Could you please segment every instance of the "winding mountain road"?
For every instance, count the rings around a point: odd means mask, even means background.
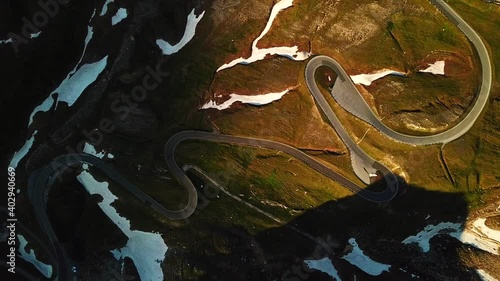
[[[481,82],[478,94],[472,106],[463,119],[457,124],[451,128],[443,132],[432,135],[424,136],[414,136],[400,133],[393,130],[380,121],[380,120],[363,98],[348,75],[339,63],[330,57],[322,56],[317,56],[310,60],[306,68],[306,81],[311,92],[329,118],[331,117],[331,113],[327,113],[329,107],[320,100],[322,96],[314,81],[314,72],[320,66],[326,66],[334,70],[338,75],[331,93],[335,100],[347,111],[368,123],[385,135],[397,141],[414,145],[427,145],[441,143],[447,143],[457,139],[464,135],[473,125],[479,117],[488,101],[492,82],[492,63],[489,56],[488,50],[478,34],[450,7],[442,0],[431,0],[431,2],[461,30],[471,42],[475,48],[479,57],[481,66]],[[333,126],[337,128],[339,121]]]
[[[186,219],[195,211],[197,204],[197,193],[193,184],[180,167],[176,164],[174,153],[177,146],[180,142],[188,140],[198,140],[232,144],[253,147],[266,148],[284,152],[302,161],[310,167],[333,180],[362,197],[373,202],[385,202],[390,200],[396,195],[398,188],[398,181],[394,174],[384,166],[380,165],[380,169],[387,181],[387,188],[382,192],[375,192],[364,189],[345,177],[335,172],[314,158],[299,150],[285,144],[273,141],[247,137],[241,137],[197,131],[183,131],[171,137],[165,145],[165,160],[171,173],[182,186],[186,188],[188,195],[188,201],[184,209],[172,211],[167,209],[148,195],[131,183],[123,176],[97,157],[87,154],[69,154],[58,156],[48,165],[32,174],[28,190],[30,200],[34,206],[36,218],[46,234],[52,246],[53,253],[57,261],[56,270],[62,278],[60,280],[74,280],[74,274],[71,269],[73,263],[66,254],[55,233],[46,212],[47,196],[47,183],[54,174],[70,166],[83,163],[87,163],[100,170],[147,205],[165,217],[172,219]]]
[[[47,183],[55,173],[72,165],[86,163],[93,165],[149,206],[165,217],[173,219],[183,219],[188,217],[195,211],[197,204],[197,193],[193,184],[177,164],[174,155],[176,147],[180,142],[188,140],[198,140],[254,147],[262,147],[284,152],[300,160],[316,171],[331,179],[365,199],[375,202],[386,202],[394,198],[398,190],[398,179],[388,168],[373,159],[362,150],[351,138],[334,113],[321,93],[314,79],[314,74],[318,67],[323,65],[332,68],[338,75],[332,94],[339,104],[347,110],[372,125],[384,134],[396,140],[416,145],[426,145],[436,143],[446,143],[458,138],[467,132],[477,119],[487,102],[492,80],[491,64],[487,49],[475,31],[466,23],[442,0],[431,0],[470,40],[478,52],[482,67],[482,78],[480,91],[475,103],[465,118],[457,125],[445,132],[430,136],[414,136],[406,135],[393,131],[382,123],[366,103],[342,67],[334,59],[324,56],[317,56],[310,60],[306,66],[305,75],[307,85],[317,103],[348,148],[351,153],[354,171],[366,182],[366,178],[361,173],[373,174],[376,170],[382,173],[387,183],[386,189],[381,192],[369,191],[330,169],[321,162],[299,150],[288,145],[274,141],[255,138],[225,135],[196,131],[184,131],[174,135],[166,143],[164,156],[170,171],[179,183],[188,191],[188,201],[183,209],[173,211],[167,209],[132,184],[124,177],[98,158],[85,154],[70,154],[57,157],[45,167],[33,173],[30,177],[28,188],[30,200],[33,205],[37,220],[48,237],[58,264],[54,265],[60,281],[75,280],[75,275],[72,271],[72,261],[68,258],[53,229],[46,212]]]
[[[191,182],[184,172],[176,163],[174,156],[174,152],[176,147],[180,142],[188,140],[198,140],[252,147],[265,148],[283,152],[301,161],[316,171],[337,182],[341,185],[364,199],[374,202],[386,202],[391,200],[396,195],[398,188],[398,181],[395,175],[383,165],[374,164],[384,176],[388,184],[386,189],[381,192],[370,191],[358,185],[349,179],[333,171],[323,163],[303,152],[289,145],[274,141],[256,138],[235,136],[196,131],[183,131],[176,134],[169,139],[165,147],[165,155],[167,163],[171,172],[177,180],[189,189],[194,188]]]
[[[197,193],[192,184],[185,187],[188,191],[189,201],[184,209],[176,211],[172,211],[165,208],[160,204],[130,182],[118,172],[113,169],[97,157],[87,154],[65,154],[57,157],[48,165],[32,174],[29,181],[28,192],[29,198],[34,208],[36,218],[39,223],[46,234],[52,246],[53,254],[58,263],[55,266],[62,280],[74,280],[74,274],[72,271],[73,263],[66,254],[56,235],[48,217],[46,211],[48,191],[46,183],[56,174],[75,164],[87,163],[100,170],[128,191],[133,194],[144,203],[162,215],[172,219],[182,219],[188,217],[195,210],[197,203]]]

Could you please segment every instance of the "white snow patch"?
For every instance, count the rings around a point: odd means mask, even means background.
[[[480,218],[473,223],[471,228],[462,229],[462,224],[460,223],[443,222],[436,225],[428,225],[420,232],[414,236],[410,236],[402,241],[404,244],[417,243],[421,248],[423,252],[429,252],[430,247],[429,243],[430,239],[439,234],[446,234],[457,239],[463,243],[471,245],[477,248],[499,256],[498,250],[500,245],[500,231],[495,230],[488,228],[484,223],[486,219]]]
[[[105,15],[108,9],[108,5],[113,2],[115,1],[113,0],[106,0],[106,2],[105,2],[101,11],[100,16],[101,16]]]
[[[482,218],[478,218],[471,226],[473,227],[467,228],[463,231],[458,230],[454,233],[450,233],[450,236],[454,237],[462,242],[473,246],[479,249],[486,251],[495,255],[499,255],[500,239],[500,231],[494,230],[487,227],[484,223],[486,219]]]
[[[485,271],[481,269],[477,269],[476,271],[479,276],[480,276],[481,280],[486,281],[497,281],[499,280],[489,274]]]
[[[82,54],[78,62],[75,66],[74,69],[67,75],[69,76],[75,73],[79,64],[80,64],[86,52],[87,46],[88,48],[88,43],[89,43],[93,36],[93,27],[89,26],[87,26],[87,33],[86,37],[84,41],[84,48],[82,52]],[[94,11],[95,13],[95,10]]]
[[[78,62],[75,66],[72,71],[70,71],[64,81],[60,85],[58,89],[66,82],[76,73],[79,66],[86,52],[87,47],[89,43],[93,36],[93,29],[90,25],[90,23],[95,15],[95,9],[89,21],[89,25],[87,26],[87,32],[86,37],[84,41],[84,48]],[[47,112],[53,105],[54,101],[51,97],[57,90],[57,89],[51,93],[43,102],[34,109],[30,116],[28,127],[31,125],[35,114],[38,112]],[[107,55],[106,58],[107,60]]]
[[[7,38],[9,39],[1,40],[0,39],[0,44],[5,44],[12,43],[14,42],[13,38]],[[31,33],[29,37],[31,38],[29,39],[38,38],[41,33],[41,31],[36,32],[38,33]]]
[[[305,260],[304,262],[309,268],[318,270],[327,274],[333,278],[333,280],[337,281],[341,281],[337,271],[334,267],[330,259],[326,257],[318,260]]]
[[[23,159],[29,151],[34,141],[36,133],[37,135],[37,130],[35,130],[30,139],[28,139],[22,147],[17,151],[14,154],[9,165],[9,167],[17,168],[19,161]]]
[[[200,15],[196,16],[195,14],[195,10],[194,8],[188,16],[187,22],[184,34],[180,41],[176,45],[172,45],[162,39],[157,39],[156,42],[157,46],[161,49],[164,55],[170,55],[176,53],[186,45],[195,35],[196,27],[201,19],[203,18],[205,11],[203,11]]]
[[[137,230],[131,230],[131,226],[129,220],[119,215],[116,210],[111,204],[118,198],[110,192],[108,182],[99,182],[86,170],[89,166],[84,166],[84,170],[77,177],[78,181],[83,185],[90,194],[99,194],[103,199],[98,205],[103,211],[120,229],[129,239],[124,247],[120,249],[116,249],[111,251],[115,258],[120,259],[127,257],[132,259],[138,271],[141,280],[163,280],[163,273],[161,264],[165,257],[166,252],[168,248],[160,234],[145,232]]]
[[[58,93],[58,97],[57,102],[66,102],[68,106],[72,106],[76,101],[84,90],[92,83],[96,80],[99,74],[103,71],[107,64],[107,60],[108,56],[106,56],[99,61],[89,64],[85,64],[79,68],[79,70],[72,76],[68,79],[64,80],[57,89],[52,92],[54,93]]]
[[[65,102],[68,106],[72,106],[88,86],[95,81],[107,65],[107,60],[108,56],[105,56],[104,58],[97,62],[89,64],[85,64],[78,69],[74,74],[70,73],[54,91],[45,99],[43,103],[37,106],[33,111],[30,116],[28,127],[32,124],[35,114],[39,112],[47,112],[52,106],[54,104],[53,95],[58,94],[56,103],[56,107],[59,102]]]
[[[289,92],[288,88],[287,90],[280,92],[276,93],[272,93],[257,95],[239,95],[234,93],[230,95],[230,99],[218,105],[215,101],[210,101],[201,107],[201,109],[215,108],[216,109],[221,110],[229,108],[232,104],[236,102],[240,102],[256,106],[259,106],[271,103],[272,102],[281,99],[285,94]]]
[[[384,69],[370,74],[368,74],[350,75],[352,81],[356,84],[360,84],[368,86],[374,81],[384,77],[388,75],[405,76],[405,74],[397,71],[388,69]]]
[[[430,248],[430,244],[429,243],[430,239],[439,234],[445,231],[449,231],[454,232],[458,231],[461,225],[460,223],[442,222],[435,226],[431,224],[426,226],[422,231],[418,233],[414,236],[409,236],[401,242],[405,244],[414,243],[418,243],[423,252],[428,252]]]
[[[98,153],[97,153],[96,149],[93,145],[86,142],[84,147],[83,152],[90,154],[98,158],[103,158],[104,154],[102,151]]]
[[[268,55],[276,55],[284,57],[296,61],[301,61],[307,59],[311,54],[307,52],[299,52],[297,45],[292,47],[275,47],[264,49],[259,49],[256,47],[252,49],[252,53],[250,57],[246,59],[241,57],[221,66],[216,72],[226,69],[230,68],[238,64],[248,65],[256,61],[262,60]]]
[[[28,253],[25,248],[26,247],[28,243],[26,239],[25,239],[23,235],[18,234],[17,236],[20,244],[18,250],[21,255],[20,257],[26,261],[34,265],[37,270],[41,273],[47,278],[50,278],[52,275],[52,266],[47,264],[43,263],[36,258],[36,255],[33,249],[30,249],[30,252]]]
[[[0,44],[6,44],[14,42],[15,41],[11,38],[7,38],[9,39],[1,40],[0,39]]]
[[[124,19],[127,18],[128,14],[127,10],[124,8],[120,8],[112,18],[111,20],[112,26],[113,26],[120,22]]]
[[[444,75],[445,73],[445,61],[436,61],[436,62],[432,64],[428,64],[428,68],[418,71],[420,72],[427,73],[431,73],[437,75]]]
[[[99,151],[101,152],[97,152],[96,147],[91,144],[87,142],[85,142],[85,145],[83,151],[84,152],[88,154],[90,154],[96,157],[101,159],[106,155],[109,159],[113,159],[114,157],[114,155],[110,153],[106,153],[106,151],[104,150]]]
[[[259,37],[256,38],[254,46],[255,45],[257,44],[255,43],[264,37],[270,29],[275,19],[279,12],[293,6],[293,0],[281,0],[273,6],[269,19],[264,29],[259,36]]]
[[[134,230],[128,235],[129,239],[125,247],[111,251],[116,258],[123,259],[127,257],[133,260],[136,267],[142,280],[156,280],[160,281],[164,280],[161,265],[168,249],[163,240],[160,234]]]
[[[258,37],[253,41],[252,46],[252,52],[250,57],[245,59],[246,58],[241,57],[223,65],[217,69],[217,72],[226,69],[230,68],[238,64],[242,64],[247,65],[252,63],[256,61],[262,60],[268,55],[276,55],[286,57],[292,60],[299,61],[307,59],[312,53],[306,52],[299,52],[297,46],[289,47],[275,47],[264,49],[259,49],[257,46],[258,41],[264,37],[270,29],[272,25],[274,20],[279,12],[293,6],[293,0],[282,0],[273,6],[269,19],[264,29]]]
[[[368,274],[374,276],[378,276],[384,271],[389,271],[390,265],[383,264],[375,261],[368,257],[363,252],[359,247],[354,238],[350,238],[349,242],[353,247],[352,251],[343,257],[341,258],[346,260],[353,265],[356,266]]]
[[[500,242],[500,231],[492,229],[485,225],[486,218],[478,218],[473,224],[474,229],[480,234],[484,235],[488,238],[495,241]]]
[[[121,256],[121,252],[119,250],[115,249],[113,250],[111,250],[111,252],[116,260],[120,260]]]
[[[41,31],[38,31],[40,32],[30,34],[30,37],[31,39],[39,37],[39,36],[41,33]]]
[[[93,36],[93,28],[90,24],[94,17],[96,12],[96,9],[94,9],[93,14],[92,13],[90,20],[89,18],[89,23],[87,27],[87,32],[86,37],[84,41],[84,48],[81,55],[79,60],[72,71],[68,74],[68,77],[76,72],[77,68],[81,62],[85,54],[89,43]]]
[[[30,116],[28,127],[32,124],[35,114],[39,112],[47,112],[52,106],[54,102],[53,98],[51,93],[40,105],[36,106]]]

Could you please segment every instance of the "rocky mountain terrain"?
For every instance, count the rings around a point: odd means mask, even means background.
[[[18,218],[44,241],[43,232],[37,224],[27,193],[28,177],[58,155],[84,151],[85,143],[115,156],[103,160],[164,205],[174,210],[185,198],[162,159],[165,141],[176,132],[191,129],[270,139],[286,143],[313,155],[353,181],[359,181],[352,171],[348,150],[318,109],[304,83],[304,65],[310,56],[324,54],[336,58],[351,76],[390,69],[405,74],[376,79],[369,85],[356,84],[369,104],[388,126],[403,133],[428,134],[446,130],[462,119],[474,99],[480,73],[475,52],[463,34],[426,0],[398,1],[293,0],[269,22],[274,7],[281,1],[261,0],[147,0],[39,1],[24,0],[0,2],[0,78],[4,86],[0,105],[3,129],[1,159],[5,167],[30,139],[34,141],[16,167]],[[236,197],[280,219],[280,223],[221,192],[211,198],[187,221],[172,221],[160,217],[110,180],[110,191],[119,198],[111,205],[130,222],[132,230],[159,234],[168,247],[160,269],[165,280],[500,280],[499,242],[483,232],[500,230],[499,120],[498,111],[500,84],[495,80],[488,108],[468,135],[445,146],[414,147],[392,142],[334,104],[334,110],[358,143],[372,155],[391,168],[406,184],[394,201],[386,204],[369,203],[290,157],[272,151],[190,141],[179,146],[176,157],[180,163],[198,165]],[[66,173],[50,192],[47,211],[61,242],[78,265],[77,280],[139,280],[144,271],[131,257],[117,258],[111,251],[125,247],[127,238],[102,209],[103,196],[89,194],[76,178],[86,169],[79,166]],[[499,37],[491,33],[500,23],[500,8],[480,1],[454,0],[452,4],[478,30],[492,52],[496,78],[500,77]],[[240,101],[223,110],[202,108],[209,103],[220,105],[235,95],[246,97],[288,91],[278,99],[257,106]],[[261,60],[220,70],[227,63],[275,47],[287,55],[263,55]],[[428,240],[429,249],[417,243],[403,243],[409,238],[444,223],[449,224]],[[49,263],[49,257],[34,237],[31,244],[41,262]],[[438,61],[445,61],[444,74],[420,72]],[[317,76],[326,89],[334,74],[326,70]],[[30,262],[18,262],[33,276],[41,275]],[[191,175],[201,193],[209,182]],[[161,39],[176,51],[169,54],[157,43]],[[481,218],[487,227],[473,234]],[[91,170],[99,181],[107,181],[105,176]],[[86,77],[96,77],[84,87]],[[102,71],[92,68],[103,62]],[[483,271],[494,279],[484,279]]]

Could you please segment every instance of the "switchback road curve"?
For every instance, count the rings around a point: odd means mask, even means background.
[[[426,136],[414,136],[400,133],[395,131],[383,124],[366,102],[353,83],[349,76],[338,62],[331,58],[326,56],[317,56],[310,60],[306,68],[306,82],[312,94],[330,120],[332,121],[333,112],[329,113],[329,107],[318,88],[314,80],[314,73],[319,66],[326,66],[334,70],[338,76],[331,93],[335,100],[347,111],[370,124],[375,128],[385,135],[397,141],[414,145],[427,145],[441,143],[447,143],[457,139],[464,135],[473,125],[479,117],[488,101],[492,82],[492,63],[489,56],[488,50],[478,34],[450,7],[442,0],[432,0],[430,1],[463,32],[475,48],[479,57],[481,66],[481,82],[479,91],[473,105],[460,122],[451,128],[443,132],[437,134]],[[340,123],[335,120],[335,129]],[[351,151],[356,148],[351,147],[347,144]]]
[[[180,142],[188,140],[198,140],[252,147],[265,148],[283,152],[298,159],[316,171],[337,182],[354,193],[367,200],[374,202],[386,202],[391,200],[396,195],[398,188],[398,181],[395,175],[389,169],[382,165],[378,164],[374,164],[379,171],[383,174],[387,184],[387,188],[381,192],[376,192],[368,190],[358,185],[349,179],[337,173],[319,161],[305,153],[289,145],[274,141],[256,138],[227,135],[196,131],[183,131],[176,134],[170,138],[165,146],[165,157],[171,173],[181,184],[189,189],[193,188],[191,182],[182,169],[177,164],[175,160],[174,153],[176,147]]]

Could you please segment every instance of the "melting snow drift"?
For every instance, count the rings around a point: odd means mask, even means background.
[[[356,84],[360,84],[368,86],[374,81],[384,77],[388,75],[405,76],[405,74],[397,71],[386,69],[388,70],[383,70],[370,74],[363,74],[355,75],[351,76],[352,81]]]
[[[436,61],[436,62],[432,64],[428,64],[428,68],[418,71],[420,72],[427,73],[431,73],[437,75],[444,75],[445,73],[445,61]]]
[[[304,262],[309,268],[318,270],[327,274],[333,278],[333,280],[337,281],[341,281],[337,271],[334,267],[330,259],[326,257],[325,258],[318,260],[305,260]]]
[[[26,247],[28,243],[26,239],[25,239],[23,235],[18,234],[17,236],[20,244],[18,250],[21,255],[20,257],[26,261],[34,265],[39,271],[41,273],[47,278],[50,278],[52,275],[52,266],[47,264],[43,263],[36,258],[36,255],[33,249],[30,249],[30,252],[28,253],[25,248]]]
[[[446,234],[457,239],[462,242],[496,255],[499,255],[498,251],[500,244],[500,231],[494,230],[485,226],[485,218],[478,218],[472,225],[471,229],[467,229],[463,230],[460,223],[443,222],[436,225],[428,225],[420,232],[414,236],[410,236],[401,242],[405,244],[414,243],[418,243],[423,252],[428,252],[430,248],[429,241],[435,236],[441,234]]]
[[[9,39],[1,40],[0,39],[0,44],[6,44],[14,42],[15,41],[11,38],[7,38]]]
[[[126,9],[124,8],[120,8],[112,18],[111,21],[112,26],[113,26],[120,22],[124,19],[127,18],[128,14]]]
[[[276,55],[286,57],[292,60],[299,61],[307,59],[311,54],[307,52],[299,52],[297,46],[289,47],[275,47],[264,49],[259,49],[257,46],[258,41],[261,39],[267,34],[271,27],[274,20],[280,11],[287,9],[293,5],[293,0],[281,0],[273,6],[269,19],[264,29],[258,37],[253,41],[252,46],[252,52],[250,57],[245,59],[241,57],[223,65],[217,69],[217,72],[226,69],[230,68],[238,64],[250,64],[256,61],[262,60],[268,55]]]
[[[78,69],[78,71],[72,76],[64,80],[57,89],[52,92],[58,94],[57,102],[66,102],[68,106],[72,106],[80,96],[83,91],[92,83],[96,80],[98,76],[104,69],[107,63],[108,56],[106,56],[99,61],[89,64],[85,64]]]
[[[60,102],[65,102],[69,106],[73,105],[87,87],[95,81],[107,65],[107,60],[108,56],[105,56],[104,58],[97,62],[89,64],[85,64],[78,69],[73,75],[69,74],[63,82],[45,99],[43,103],[37,106],[33,111],[30,116],[28,127],[32,124],[35,114],[39,112],[46,112],[53,106],[54,102],[53,96],[57,93],[58,94],[56,104]]]
[[[354,238],[350,238],[349,242],[353,247],[352,251],[343,257],[341,258],[346,260],[353,265],[357,266],[359,268],[363,271],[370,275],[374,276],[378,276],[384,271],[389,271],[390,265],[383,264],[375,261],[368,257],[363,252],[359,247]]]
[[[99,152],[97,152],[96,148],[91,144],[87,142],[85,142],[85,145],[83,151],[84,152],[88,154],[90,154],[96,157],[101,159],[107,154],[107,156],[109,159],[113,159],[114,157],[114,155],[110,153],[106,153],[107,152],[103,150]]]
[[[104,199],[98,205],[111,220],[129,239],[123,248],[111,251],[115,258],[122,259],[128,256],[134,263],[140,276],[140,280],[163,280],[163,272],[161,266],[161,262],[163,261],[168,248],[160,234],[147,232],[136,230],[131,230],[131,225],[129,220],[119,215],[115,208],[111,204],[118,198],[109,190],[107,182],[99,182],[87,171],[87,165],[84,165],[85,170],[80,173],[77,177],[78,181],[83,185],[90,194],[99,194]]]
[[[160,39],[156,39],[156,43],[161,50],[164,55],[170,55],[176,53],[181,49],[194,37],[197,25],[204,15],[205,11],[204,11],[199,15],[195,17],[195,10],[194,8],[188,16],[186,28],[184,34],[182,38],[178,43],[173,46],[164,40]]]
[[[95,9],[89,21],[89,25],[87,27],[87,32],[86,37],[84,41],[84,47],[82,53],[78,62],[72,71],[70,71],[65,79],[56,90],[51,93],[43,102],[34,109],[30,116],[28,127],[30,126],[33,120],[34,115],[38,112],[47,112],[53,105],[54,101],[51,97],[58,89],[62,87],[64,83],[69,83],[68,80],[76,73],[79,66],[86,52],[87,47],[89,43],[93,36],[93,27],[90,26],[90,23],[95,15],[96,10]],[[74,83],[78,83],[81,81],[74,81]],[[105,58],[107,63],[107,55]],[[70,94],[76,94],[70,92]],[[101,62],[102,65],[102,59]]]
[[[271,103],[272,102],[281,99],[285,94],[289,92],[289,90],[285,90],[285,91],[277,93],[272,93],[257,95],[249,96],[251,95],[245,95],[231,94],[230,99],[226,101],[219,105],[214,101],[210,101],[201,107],[201,109],[215,108],[216,109],[221,110],[229,108],[232,104],[236,102],[240,102],[252,105],[259,106]]]
[[[108,9],[108,5],[113,2],[115,1],[113,0],[106,0],[106,2],[105,2],[101,11],[100,16],[101,16],[105,15]]]
[[[17,168],[19,161],[23,159],[29,151],[34,141],[34,137],[37,133],[36,129],[31,137],[31,138],[26,141],[22,148],[15,152],[11,161],[9,165],[9,167]]]
[[[36,33],[31,33],[30,36],[31,39],[39,37],[39,36],[41,33],[41,31],[40,31]]]

